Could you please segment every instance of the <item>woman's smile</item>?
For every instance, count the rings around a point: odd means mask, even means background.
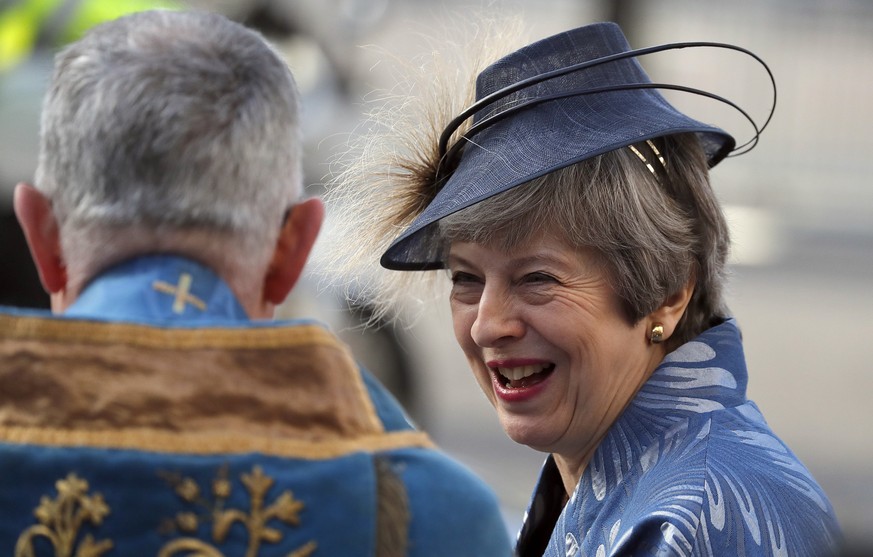
[[[491,370],[492,378],[495,394],[506,402],[520,402],[536,396],[541,390],[555,369],[555,364],[548,362],[542,362],[531,360],[493,360],[486,363],[487,367]]]

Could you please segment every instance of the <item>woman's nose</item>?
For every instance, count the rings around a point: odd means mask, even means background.
[[[471,336],[478,346],[483,347],[495,346],[522,337],[525,329],[524,324],[519,316],[512,297],[505,292],[492,289],[486,287],[479,301],[476,317],[471,329]]]

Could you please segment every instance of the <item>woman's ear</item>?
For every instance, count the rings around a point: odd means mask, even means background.
[[[663,304],[647,316],[647,331],[653,331],[659,324],[662,328],[657,339],[651,338],[652,342],[663,342],[668,340],[673,334],[679,322],[684,314],[693,294],[696,283],[696,273],[692,273],[685,285],[666,299]]]
[[[283,224],[264,280],[263,291],[263,302],[273,305],[277,305],[284,301],[299,278],[307,261],[324,219],[324,206],[319,198],[311,198],[294,206]]]
[[[20,183],[15,187],[13,202],[16,215],[25,237],[33,260],[36,266],[43,286],[47,293],[55,294],[64,290],[67,285],[67,270],[61,247],[59,225],[53,212],[51,202],[45,195],[30,184]]]

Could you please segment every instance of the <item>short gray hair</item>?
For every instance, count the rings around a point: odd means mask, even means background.
[[[657,148],[666,163],[661,166],[655,153],[644,143],[634,148],[649,153],[647,160],[651,169],[629,148],[619,149],[559,170],[481,202],[442,220],[439,227],[447,245],[453,241],[474,241],[510,249],[538,230],[556,233],[572,246],[594,248],[600,256],[624,305],[629,322],[635,323],[658,307],[694,277],[695,289],[691,301],[670,342],[672,348],[698,335],[727,313],[722,294],[729,243],[729,233],[725,218],[710,184],[705,156],[695,135],[679,135],[659,139]]]
[[[259,34],[216,14],[194,12],[154,11],[136,13],[96,27],[57,55],[51,85],[44,102],[36,186],[51,198],[60,225],[64,251],[86,256],[97,247],[92,242],[107,235],[107,231],[146,230],[157,234],[196,231],[215,234],[247,257],[256,243],[275,239],[284,212],[301,194],[299,95],[288,67]]]

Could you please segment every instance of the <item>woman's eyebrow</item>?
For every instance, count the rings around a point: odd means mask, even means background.
[[[528,255],[516,258],[512,258],[511,256],[507,256],[507,261],[511,262],[512,267],[516,268],[530,265],[543,264],[566,265],[567,259],[559,254],[547,252]],[[470,259],[454,254],[449,254],[446,258],[446,265],[460,265],[475,266]]]
[[[449,265],[455,264],[466,265],[470,265],[469,261],[463,257],[450,253],[446,258],[446,264]]]
[[[550,264],[563,266],[567,264],[567,257],[564,255],[556,252],[546,251],[521,257],[517,259],[512,259],[514,266],[518,267],[535,264]]]

